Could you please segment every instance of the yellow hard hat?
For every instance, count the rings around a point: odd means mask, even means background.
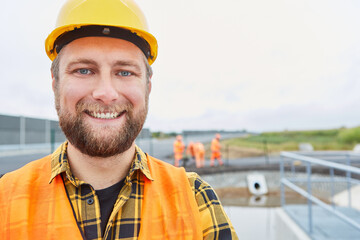
[[[57,20],[56,27],[47,38],[45,42],[45,47],[48,57],[53,61],[62,47],[74,39],[87,36],[104,36],[121,38],[132,42],[142,50],[148,59],[149,64],[153,63],[157,56],[157,41],[155,37],[148,32],[148,28],[145,17],[140,9],[133,0],[68,0],[61,9]],[[69,37],[72,33],[76,37]]]

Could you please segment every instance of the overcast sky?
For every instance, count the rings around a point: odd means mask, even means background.
[[[153,66],[154,72],[149,114],[145,126],[152,130],[177,131],[187,129],[212,129],[265,131],[338,128],[343,126],[352,127],[360,124],[360,0],[221,0],[183,0],[179,1],[159,0],[137,0],[147,18],[151,32],[158,39],[159,55]],[[0,68],[0,114],[57,119],[51,88],[50,62],[44,50],[44,40],[54,27],[58,11],[64,0],[20,0],[3,2],[0,12],[1,27]]]

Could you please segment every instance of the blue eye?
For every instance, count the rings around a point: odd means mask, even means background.
[[[80,69],[77,71],[81,74],[86,75],[91,73],[89,69]]]
[[[124,76],[124,77],[132,75],[129,71],[120,71],[119,74],[120,76]]]

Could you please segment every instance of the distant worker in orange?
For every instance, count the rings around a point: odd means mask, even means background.
[[[204,145],[200,142],[196,142],[194,148],[195,152],[196,166],[197,168],[201,168],[204,167],[205,161],[205,150]]]
[[[195,146],[194,142],[190,141],[187,147],[186,154],[191,157],[191,158],[194,162],[195,158]]]
[[[185,146],[182,140],[182,136],[181,135],[177,135],[176,139],[173,145],[174,152],[175,164],[174,164],[177,168],[179,165],[179,161],[183,158],[183,154],[185,147]]]
[[[210,166],[214,167],[214,160],[217,159],[219,163],[220,167],[221,165],[222,167],[223,163],[221,159],[221,149],[220,138],[221,138],[220,134],[216,134],[214,139],[212,140],[211,145],[211,149],[212,153],[211,157]]]

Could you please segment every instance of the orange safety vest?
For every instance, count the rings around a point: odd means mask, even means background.
[[[220,142],[216,139],[213,139],[211,143],[211,148],[212,152],[220,152],[221,146]]]
[[[195,151],[198,153],[204,153],[205,151],[204,145],[201,143],[196,143],[195,146]]]
[[[18,170],[4,175],[0,180],[0,239],[4,240],[13,239],[84,239],[78,227],[71,205],[68,199],[64,185],[60,175],[54,178],[53,182],[49,184],[51,173],[51,156],[30,163]],[[164,239],[179,240],[202,239],[201,220],[196,200],[189,184],[186,174],[183,168],[177,168],[148,156],[149,169],[154,180],[150,180],[145,177],[144,192],[139,239]]]
[[[191,155],[192,156],[196,155],[195,154],[195,144],[193,143],[189,143],[187,149],[187,154]]]
[[[182,154],[184,150],[185,146],[182,141],[180,141],[176,140],[174,143],[174,152],[175,154],[180,153]]]

